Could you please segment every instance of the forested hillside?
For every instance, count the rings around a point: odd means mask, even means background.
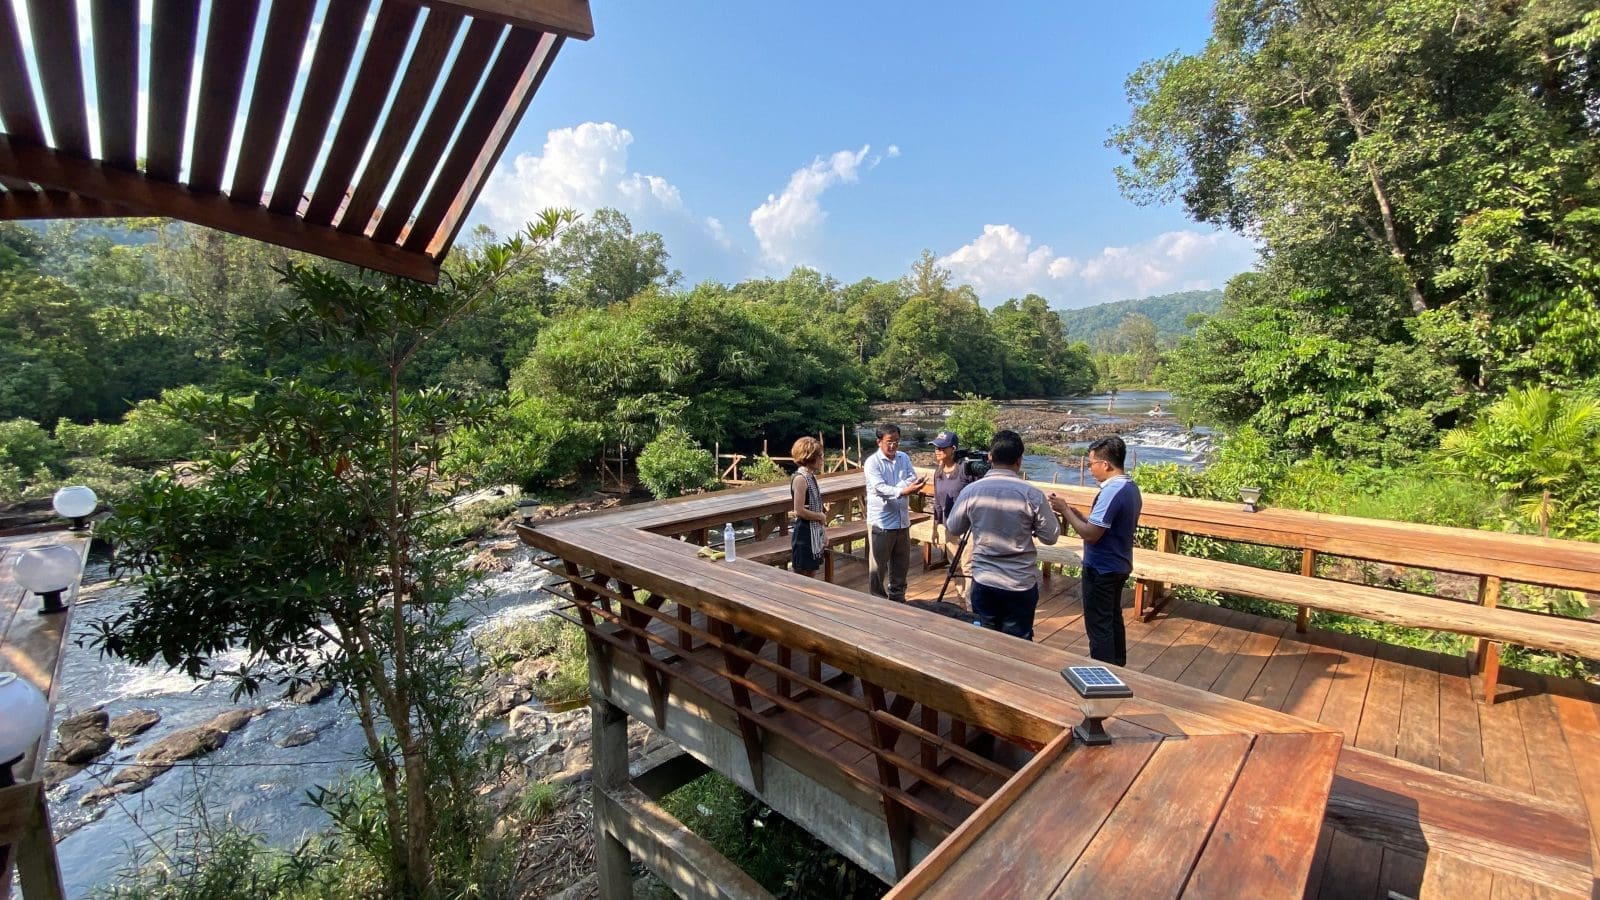
[[[1070,339],[1087,342],[1091,347],[1102,347],[1130,315],[1139,315],[1148,318],[1155,328],[1158,340],[1164,343],[1172,343],[1194,331],[1188,321],[1193,314],[1211,315],[1220,307],[1224,296],[1221,290],[1179,292],[1156,296],[1103,303],[1076,309],[1062,309],[1057,312]]]

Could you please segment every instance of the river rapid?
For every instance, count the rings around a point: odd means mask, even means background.
[[[269,687],[256,699],[230,700],[231,682],[198,683],[158,666],[135,666],[74,646],[66,654],[59,684],[55,721],[100,705],[113,717],[137,710],[154,710],[162,720],[126,747],[118,747],[49,791],[50,809],[62,873],[68,898],[86,897],[95,887],[110,884],[137,854],[149,860],[154,843],[170,844],[174,828],[193,828],[201,808],[216,823],[228,818],[276,846],[290,847],[328,825],[325,815],[306,804],[306,791],[361,772],[365,743],[353,711],[335,696],[309,706],[291,702]],[[223,747],[201,758],[177,763],[143,790],[84,806],[81,800],[129,764],[142,748],[180,729],[202,724],[228,710],[265,706],[266,712],[230,735]],[[484,578],[480,597],[459,601],[457,608],[474,630],[547,613],[556,599],[541,589],[548,573],[532,564],[529,548],[519,546],[509,558],[510,569]],[[110,584],[104,561],[92,560],[84,576],[85,598],[75,611],[74,635],[86,631],[87,622],[117,615],[134,597],[132,589]]]
[[[1214,447],[1215,435],[1208,427],[1187,427],[1180,419],[1171,394],[1165,391],[1125,391],[1116,393],[1040,400],[996,401],[1003,422],[1039,420],[1053,426],[1049,431],[1030,425],[1019,427],[1026,445],[1048,439],[1053,446],[1081,454],[1090,441],[1076,439],[1077,434],[1117,432],[1128,445],[1130,469],[1139,465],[1170,463],[1192,468],[1204,467]],[[937,400],[875,405],[874,414],[880,418],[856,428],[864,452],[872,452],[875,426],[884,420],[900,425],[907,451],[931,451],[931,440],[944,426],[952,404]],[[1032,480],[1078,484],[1081,476],[1087,484],[1093,479],[1082,473],[1076,459],[1045,453],[1024,453],[1023,473]]]

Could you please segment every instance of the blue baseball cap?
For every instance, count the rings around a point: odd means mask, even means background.
[[[934,438],[932,442],[935,447],[943,449],[955,446],[958,442],[956,433],[952,431],[946,430],[938,433]]]

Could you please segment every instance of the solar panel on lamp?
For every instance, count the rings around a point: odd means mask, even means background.
[[[1132,697],[1132,690],[1117,675],[1104,666],[1069,666],[1061,671],[1062,675],[1082,697]]]

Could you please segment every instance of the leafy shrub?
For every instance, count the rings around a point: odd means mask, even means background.
[[[968,395],[955,405],[946,421],[946,426],[951,430],[955,431],[963,446],[980,449],[987,448],[997,428],[998,405],[988,399],[973,395]]]
[[[1593,538],[1600,537],[1594,509],[1600,501],[1600,398],[1536,387],[1513,391],[1480,413],[1471,425],[1448,432],[1442,444],[1442,452],[1460,474],[1513,495],[1524,524],[1548,528],[1553,534]]]
[[[786,481],[789,476],[770,456],[762,455],[747,463],[742,464],[739,471],[745,481],[760,484],[780,483]]]
[[[693,490],[712,488],[716,483],[714,464],[711,453],[698,446],[686,431],[677,427],[669,427],[648,444],[637,458],[639,478],[657,499],[678,496]]]
[[[21,493],[22,499],[41,499],[51,497],[59,488],[69,485],[85,485],[94,490],[100,503],[105,506],[113,505],[131,494],[151,474],[142,470],[118,465],[90,457],[68,459],[62,467],[63,475],[40,478],[27,485]]]
[[[515,398],[513,402],[485,425],[456,433],[451,439],[444,466],[447,473],[467,476],[478,483],[513,483],[529,488],[572,475],[594,459],[601,449],[603,432],[599,424],[567,418],[552,404],[541,397]]]
[[[57,423],[56,439],[68,452],[78,455],[105,457],[116,463],[126,465],[145,465],[195,458],[205,447],[205,434],[180,409],[181,405],[207,395],[199,387],[190,386],[164,391],[160,399],[143,400],[130,409],[120,424],[100,423],[80,425],[64,418]]]
[[[556,664],[550,678],[534,684],[534,693],[545,704],[554,706],[576,702],[588,696],[588,663],[586,638],[582,629],[556,616],[548,616],[532,621],[519,621],[485,629],[475,636],[474,643],[479,655],[493,670],[508,671],[521,660],[553,656]]]
[[[60,447],[39,424],[24,418],[18,418],[0,422],[0,465],[10,465],[20,472],[24,478],[33,477],[42,469],[57,465],[61,457]]]

